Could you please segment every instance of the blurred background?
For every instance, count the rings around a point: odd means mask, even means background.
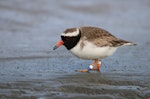
[[[85,26],[92,26],[104,28],[114,35],[120,38],[137,43],[137,46],[133,47],[128,47],[120,48],[113,56],[108,58],[103,61],[102,72],[119,73],[123,74],[130,73],[135,73],[148,78],[143,78],[143,82],[148,80],[150,68],[150,22],[150,1],[148,0],[0,0],[0,84],[1,84],[0,88],[4,88],[3,83],[7,85],[8,81],[10,83],[18,81],[27,81],[35,79],[49,79],[54,78],[58,75],[75,74],[74,70],[79,69],[86,68],[93,61],[88,61],[79,59],[75,57],[70,53],[63,47],[55,51],[52,50],[54,45],[60,40],[60,34],[67,28]],[[0,96],[7,96],[8,91],[0,90]]]
[[[144,43],[148,42],[150,33],[149,35],[150,24],[149,19],[150,15],[149,10],[150,3],[149,0],[128,0],[124,1],[116,0],[111,1],[109,0],[75,0],[77,1],[71,0],[35,0],[37,1],[31,0],[1,0],[0,3],[0,58],[12,57],[29,56],[33,55],[38,56],[48,55],[44,51],[50,51],[55,43],[60,39],[60,34],[67,28],[71,27],[90,26],[94,26],[103,28],[109,31],[113,34],[121,38],[127,39],[127,40],[139,43],[143,42]]]

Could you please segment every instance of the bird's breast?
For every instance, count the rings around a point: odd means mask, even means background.
[[[107,57],[108,56],[112,55],[116,50],[118,48],[114,47],[105,46],[103,47],[99,47],[95,45],[91,42],[87,41],[88,40],[84,41],[80,40],[76,46],[69,50],[74,54],[74,55],[80,58],[85,59],[89,59],[91,60],[96,59],[100,59],[100,60]]]

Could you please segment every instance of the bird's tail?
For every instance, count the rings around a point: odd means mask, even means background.
[[[131,46],[136,46],[138,44],[130,42],[129,43],[125,43],[124,45]]]
[[[127,46],[125,45],[130,46],[136,46],[138,44],[131,42],[127,42],[129,43],[125,43],[124,46]]]
[[[137,44],[132,42],[120,39],[119,41],[121,46],[136,46]]]

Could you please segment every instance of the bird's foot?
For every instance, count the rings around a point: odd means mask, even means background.
[[[92,66],[95,64],[90,65],[87,69],[79,70],[75,70],[78,72],[82,72],[87,73],[92,70],[96,71],[100,71],[101,63],[100,62],[96,64],[98,65],[96,66]]]
[[[84,69],[82,70],[76,70],[76,72],[81,72],[88,73],[90,71],[88,69]]]
[[[93,68],[92,70],[96,71],[100,71],[100,69],[98,68]]]
[[[96,68],[92,68],[92,70],[100,71],[101,64],[97,64],[97,67]]]
[[[86,73],[92,70],[93,70],[94,66],[92,65],[90,65],[87,69],[79,70],[76,71],[79,72],[85,72]]]

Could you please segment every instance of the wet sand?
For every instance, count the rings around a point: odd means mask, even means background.
[[[54,1],[46,0],[38,0],[34,1],[28,0],[1,0],[0,3],[0,71],[0,99],[85,99],[83,98],[90,99],[149,99],[150,97],[150,58],[150,32],[150,21],[149,19],[150,15],[149,11],[150,7],[150,0],[129,0],[123,1],[117,0],[113,1],[101,0],[88,0],[84,1],[78,0],[52,0]],[[120,38],[135,42],[138,46],[120,48],[114,55],[102,61],[101,72],[81,73],[75,72],[75,70],[86,68],[93,62],[91,61],[79,59],[75,57],[63,47],[55,51],[52,50],[53,46],[59,41],[61,32],[68,27],[78,27],[80,26],[95,26],[103,28],[109,31],[114,35]]]

